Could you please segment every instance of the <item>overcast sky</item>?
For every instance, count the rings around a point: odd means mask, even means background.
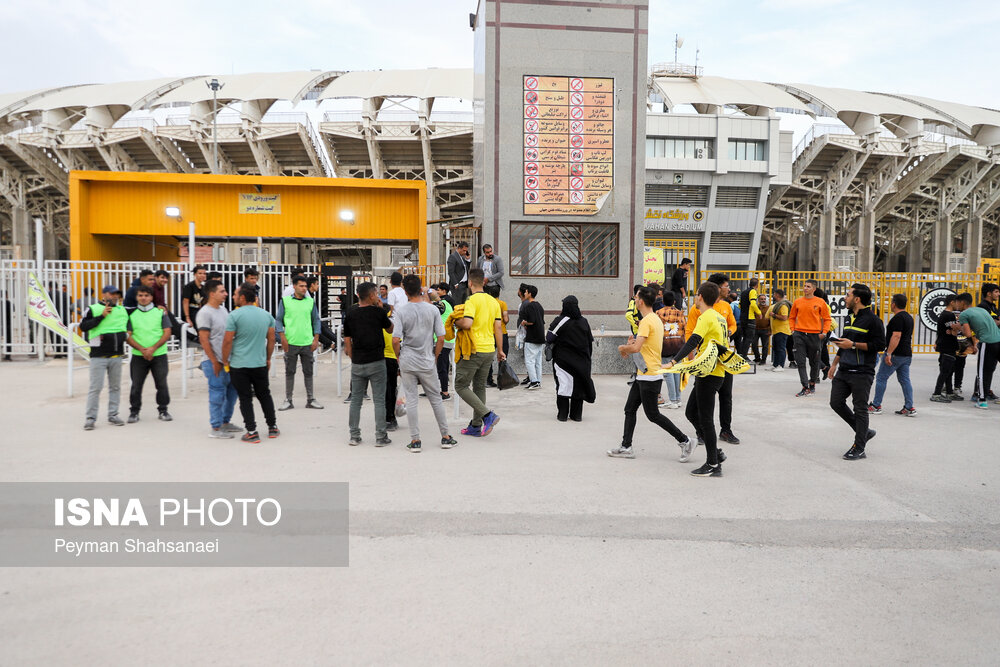
[[[282,2],[247,0],[171,0],[157,3],[104,0],[4,0],[3,38],[0,42],[0,93],[77,83],[108,82],[191,74],[218,74],[309,69],[362,69],[472,66],[472,37],[467,14],[475,10],[476,0],[287,0]],[[769,81],[805,83],[890,92],[905,92],[1000,109],[1000,78],[997,74],[1000,3],[995,0],[713,0],[651,0],[649,63],[672,60],[674,32],[686,38],[680,60],[693,63],[697,46],[706,74]]]

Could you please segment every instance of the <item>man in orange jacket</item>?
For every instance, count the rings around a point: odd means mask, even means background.
[[[804,295],[793,302],[789,315],[789,323],[792,331],[796,364],[802,388],[795,396],[803,397],[815,394],[815,387],[819,380],[819,365],[821,346],[821,341],[830,327],[832,320],[829,307],[826,301],[814,295],[818,285],[817,281],[810,279],[804,283]],[[809,371],[807,374],[806,363],[808,358]]]

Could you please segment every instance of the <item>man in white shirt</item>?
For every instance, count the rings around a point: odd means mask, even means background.
[[[398,271],[391,273],[390,280],[391,287],[387,297],[387,302],[393,312],[408,301],[407,296],[402,286],[403,278],[402,274]]]

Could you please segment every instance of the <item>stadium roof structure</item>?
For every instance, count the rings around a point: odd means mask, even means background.
[[[55,87],[0,95],[0,220],[19,208],[42,217],[65,239],[68,207],[68,172],[73,169],[417,179],[427,182],[429,220],[466,216],[472,212],[472,111],[445,111],[436,99],[472,100],[474,75],[471,69],[347,71],[325,70],[229,75],[193,75],[132,82]],[[953,246],[977,247],[1000,226],[1000,149],[1000,111],[911,95],[850,90],[806,84],[774,83],[653,71],[650,80],[650,109],[661,101],[668,111],[689,104],[700,114],[741,113],[760,117],[786,112],[838,118],[837,127],[817,124],[795,150],[791,182],[770,185],[761,258],[773,267],[793,256],[797,266],[833,267],[835,249],[845,244],[859,247],[859,269],[880,263],[913,238],[930,238],[932,266],[943,267]],[[334,100],[361,100],[353,110],[307,107]],[[209,83],[214,77],[221,85],[216,109]],[[288,102],[294,111],[274,111],[278,101]],[[168,115],[174,107],[186,107],[177,115]]]

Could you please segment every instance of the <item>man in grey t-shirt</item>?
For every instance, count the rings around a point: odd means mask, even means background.
[[[422,385],[429,400],[441,434],[441,447],[448,450],[458,443],[449,433],[446,414],[441,397],[439,380],[436,369],[436,358],[443,346],[445,334],[439,311],[426,300],[422,291],[420,278],[414,274],[403,277],[402,286],[408,299],[407,303],[399,307],[394,316],[393,345],[398,359],[412,441],[406,448],[413,453],[421,451],[418,409],[418,381]]]
[[[217,280],[210,280],[205,283],[206,303],[195,315],[198,334],[204,353],[204,358],[200,366],[208,381],[211,430],[208,435],[213,438],[232,439],[234,434],[243,430],[231,423],[237,397],[237,391],[231,383],[229,374],[222,364],[222,345],[229,311],[222,305],[226,301],[228,294],[222,282]]]

